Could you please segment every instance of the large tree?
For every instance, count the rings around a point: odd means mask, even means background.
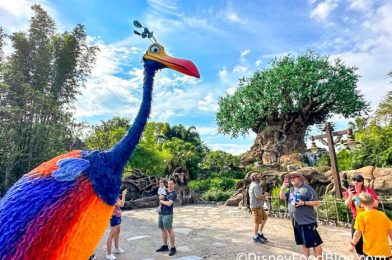
[[[90,72],[91,67],[94,61],[97,48],[93,46],[88,46],[84,26],[78,24],[71,32],[57,33],[54,21],[40,5],[32,5],[34,14],[30,21],[30,26],[26,32],[16,32],[6,36],[0,28],[0,165],[0,179],[0,193],[4,192],[15,181],[22,175],[41,162],[70,149],[76,138],[75,133],[75,127],[70,110],[75,99]],[[12,53],[6,57],[2,56],[3,37],[9,37],[13,49]]]
[[[339,59],[333,60],[310,51],[304,55],[296,57],[290,55],[274,59],[270,68],[258,71],[251,77],[241,79],[238,88],[234,94],[223,97],[219,100],[219,110],[217,114],[217,121],[220,132],[236,137],[241,134],[245,135],[251,130],[258,135],[252,149],[254,156],[261,156],[267,151],[273,151],[277,156],[294,152],[303,152],[306,148],[304,138],[307,130],[310,125],[323,123],[334,114],[338,114],[347,118],[358,116],[368,109],[368,105],[359,91],[357,87],[358,78],[357,69],[346,65]]]

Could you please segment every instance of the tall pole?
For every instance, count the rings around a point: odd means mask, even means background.
[[[342,199],[342,194],[341,183],[338,168],[336,155],[335,151],[333,138],[332,134],[333,130],[329,122],[327,122],[324,129],[326,133],[327,140],[331,165],[331,170],[334,177],[334,180],[336,195],[339,199]]]

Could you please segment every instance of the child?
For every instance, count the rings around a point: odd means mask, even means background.
[[[160,180],[159,183],[158,195],[162,195],[165,196],[166,194],[166,187],[164,185],[164,181],[162,180]],[[160,203],[157,209],[157,213],[160,213],[161,211],[161,205]]]
[[[106,259],[111,260],[115,260],[116,258],[112,253],[112,243],[114,239],[115,246],[114,253],[118,253],[119,254],[125,252],[119,246],[119,236],[120,232],[121,216],[122,215],[120,206],[121,207],[123,207],[125,202],[125,197],[127,193],[127,189],[125,189],[122,193],[122,198],[117,200],[112,214],[112,218],[110,220],[110,225],[111,227],[109,235],[107,241],[107,250]]]
[[[351,242],[350,243],[349,251],[352,252],[356,244],[359,240],[362,234],[363,242],[363,251],[365,256],[374,257],[383,257],[383,259],[391,259],[392,255],[391,249],[388,240],[388,235],[391,240],[392,238],[392,222],[384,213],[373,208],[374,200],[371,194],[364,192],[358,195],[359,201],[366,210],[362,213],[358,214],[355,223],[355,232]]]

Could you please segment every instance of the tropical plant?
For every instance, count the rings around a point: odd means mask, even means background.
[[[362,144],[358,148],[353,151],[352,166],[354,169],[369,165],[372,165],[378,167],[385,167],[392,166],[392,126],[384,126],[377,125],[373,123],[363,130],[356,133],[356,140]]]
[[[218,150],[216,151],[212,151],[208,152],[203,161],[201,165],[203,169],[207,169],[211,171],[225,171],[236,168],[240,165],[240,160],[239,156],[235,156],[226,152]]]

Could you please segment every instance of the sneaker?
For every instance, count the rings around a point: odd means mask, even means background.
[[[94,254],[91,256],[90,256],[89,260],[97,260],[96,255]]]
[[[253,242],[258,243],[265,243],[264,239],[263,241],[259,236],[256,238],[253,237]]]
[[[122,249],[120,248],[116,248],[112,251],[116,254],[120,254],[126,252]]]
[[[107,255],[106,253],[106,259],[111,260],[115,260],[116,258],[113,254]]]
[[[175,247],[171,247],[173,248],[170,248],[169,256],[173,256],[176,252],[176,248]]]
[[[158,250],[157,248],[156,252],[162,252],[169,251],[168,245],[162,245]]]
[[[262,240],[267,241],[267,238],[262,234],[258,234],[258,238],[259,236]]]

